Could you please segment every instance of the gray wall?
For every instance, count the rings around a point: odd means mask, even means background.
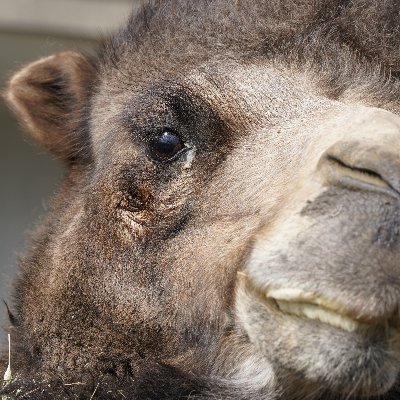
[[[125,19],[132,7],[136,7],[139,2],[124,0],[54,0],[0,0],[2,10],[0,17],[0,92],[10,74],[26,63],[48,54],[67,49],[76,49],[89,53],[93,52],[97,44],[94,38],[112,31]],[[55,190],[63,172],[61,164],[40,150],[24,137],[17,125],[13,115],[0,99],[0,258],[0,298],[9,301],[12,284],[18,271],[18,256],[22,254],[27,246],[30,231],[45,212],[49,197]],[[1,301],[0,306],[0,325],[7,330],[8,324],[5,307]],[[0,342],[4,342],[7,333],[0,329]],[[51,4],[51,9],[45,13],[39,9]],[[110,5],[115,5],[115,11],[111,12]],[[91,9],[90,18],[85,18],[88,14]]]

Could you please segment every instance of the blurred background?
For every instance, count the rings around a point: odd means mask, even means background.
[[[10,76],[23,65],[40,57],[60,51],[70,49],[79,50],[90,54],[95,53],[99,38],[107,36],[115,30],[126,20],[131,10],[138,7],[143,0],[0,0],[0,93],[4,88],[5,83]],[[54,191],[63,173],[62,166],[48,155],[38,149],[23,136],[13,116],[0,99],[0,262],[0,299],[9,302],[12,283],[18,272],[18,258],[24,251],[30,231],[44,213],[50,196]],[[4,303],[0,302],[0,341],[5,342],[8,323]]]

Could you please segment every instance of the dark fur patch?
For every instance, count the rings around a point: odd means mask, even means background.
[[[148,79],[143,70],[151,71],[152,79],[158,75],[168,76],[168,72],[175,73],[215,57],[229,57],[247,59],[258,57],[272,58],[277,55],[291,63],[296,59],[313,63],[321,71],[321,77],[332,93],[340,92],[339,88],[360,84],[368,75],[371,82],[395,76],[400,70],[400,57],[399,50],[400,36],[398,27],[399,9],[395,0],[378,2],[371,0],[337,0],[329,2],[321,0],[312,2],[303,0],[273,1],[267,2],[254,0],[231,3],[219,0],[191,2],[179,0],[169,2],[153,1],[137,15],[132,15],[129,22],[113,39],[106,43],[100,57],[106,69],[116,70],[121,73],[121,80],[133,83]],[[183,43],[190,43],[190,50],[175,52]],[[381,70],[374,73],[374,65],[379,65]],[[382,85],[375,85],[375,91]],[[349,63],[349,56],[354,60]]]

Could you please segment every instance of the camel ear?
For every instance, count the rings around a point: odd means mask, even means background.
[[[29,136],[35,140],[40,146],[49,151],[65,162],[70,164],[85,153],[84,149],[88,139],[82,127],[82,121],[89,108],[89,96],[96,74],[96,69],[93,63],[82,54],[75,52],[64,52],[43,58],[26,66],[12,77],[5,92],[5,99],[16,114]]]

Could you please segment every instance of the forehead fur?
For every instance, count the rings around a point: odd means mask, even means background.
[[[163,1],[155,0],[147,2],[138,15],[132,15],[124,28],[105,44],[102,55],[104,71],[120,72],[120,76],[131,81],[145,80],[148,75],[155,77],[159,74],[165,78],[166,74],[180,72],[184,69],[214,59],[240,58],[244,60],[265,59],[272,61],[278,59],[286,63],[303,65],[304,61],[320,68],[323,82],[331,94],[336,94],[359,80],[377,83],[374,90],[381,90],[383,77],[394,79],[400,71],[400,33],[398,27],[400,12],[397,0],[376,1],[365,0],[239,0],[228,2],[220,0],[179,0]],[[388,99],[389,94],[387,88],[384,96]]]

